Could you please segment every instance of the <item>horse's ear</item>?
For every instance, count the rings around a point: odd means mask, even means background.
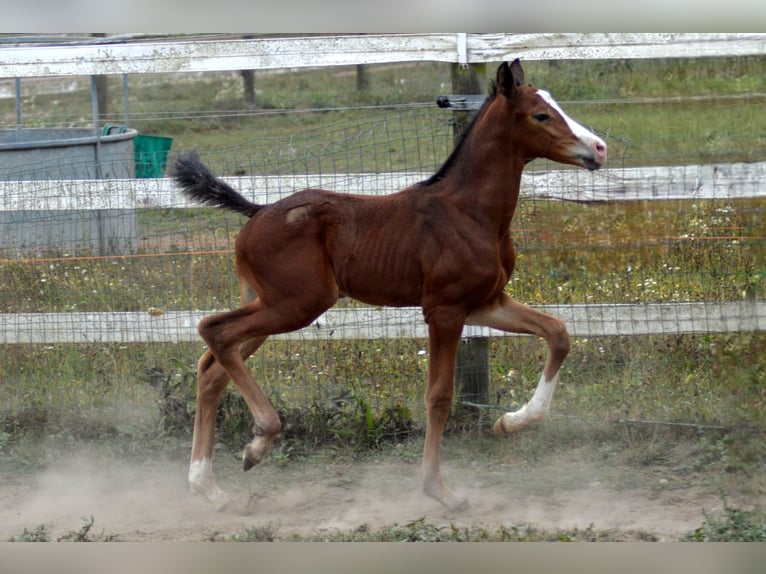
[[[513,77],[514,83],[516,87],[521,86],[525,84],[524,73],[523,69],[518,58],[517,58],[510,64],[510,70]]]
[[[515,92],[516,88],[524,84],[524,73],[518,58],[509,65],[507,62],[503,62],[499,67],[497,71],[496,84],[498,92],[502,93],[507,97],[511,97]]]

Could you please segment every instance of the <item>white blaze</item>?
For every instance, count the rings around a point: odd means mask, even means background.
[[[543,100],[560,114],[565,121],[572,132],[576,136],[587,145],[600,144],[605,148],[606,144],[597,136],[580,124],[569,117],[559,106],[550,93],[542,89],[538,89],[537,93]]]

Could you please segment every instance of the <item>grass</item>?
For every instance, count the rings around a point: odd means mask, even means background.
[[[404,524],[395,523],[381,528],[373,528],[363,525],[353,530],[340,530],[306,536],[294,535],[281,535],[273,526],[247,528],[240,534],[233,535],[226,540],[234,542],[282,541],[301,542],[546,542],[584,542],[634,540],[657,540],[652,534],[641,532],[618,532],[603,530],[599,531],[592,525],[585,529],[557,529],[550,532],[525,525],[514,525],[489,528],[476,526],[436,525],[423,518]]]
[[[349,530],[336,530],[307,535],[280,532],[279,528],[272,524],[244,528],[241,532],[230,535],[212,534],[206,540],[214,542],[458,542],[551,542],[656,541],[657,537],[649,532],[631,530],[627,531],[599,529],[592,524],[584,528],[546,530],[527,525],[502,525],[496,528],[476,526],[437,525],[423,518],[403,524],[396,523],[375,529],[365,525]],[[702,525],[679,540],[693,542],[766,542],[766,522],[756,513],[727,506],[722,516],[708,516]],[[95,518],[90,516],[79,530],[73,530],[57,538],[56,542],[119,542],[119,534],[91,533]],[[17,536],[12,536],[7,542],[52,542],[51,537],[45,525],[39,525],[30,530],[25,529]]]
[[[194,409],[194,364],[203,347],[193,343],[181,345],[18,345],[8,349],[0,371],[4,379],[16,381],[1,388],[3,427],[7,444],[18,434],[58,434],[79,439],[107,436],[137,439],[151,433],[189,437]],[[556,393],[554,414],[602,421],[639,420],[727,427],[764,427],[766,408],[763,365],[748,358],[763,356],[766,340],[762,335],[698,335],[575,339]],[[254,374],[284,418],[286,448],[299,453],[330,444],[338,448],[369,448],[420,432],[424,422],[423,396],[427,364],[424,341],[393,340],[384,345],[378,341],[269,342],[251,363]],[[483,409],[480,420],[470,424],[488,428],[502,411],[520,406],[534,392],[545,351],[544,343],[533,338],[493,340],[490,347],[490,404]],[[232,388],[226,393],[218,424],[220,441],[238,450],[250,432],[250,417],[240,395]]]
[[[705,522],[686,537],[685,541],[702,542],[766,542],[766,520],[756,512],[731,507],[727,504],[724,510],[723,516],[713,516],[707,515]]]
[[[395,523],[381,528],[374,528],[364,525],[352,530],[338,530],[305,536],[293,534],[283,534],[273,525],[245,528],[242,532],[222,539],[217,537],[212,539],[236,542],[290,541],[307,542],[580,542],[619,541],[658,541],[657,537],[649,532],[630,530],[626,531],[599,529],[592,524],[584,528],[546,530],[527,525],[504,525],[494,528],[475,526],[437,525],[423,518],[404,524]],[[721,516],[706,515],[706,520],[701,526],[678,540],[693,542],[766,542],[766,521],[757,513],[727,506]]]
[[[761,159],[766,145],[761,88],[765,57],[670,59],[662,60],[526,62],[527,77],[534,83],[549,90],[576,118],[605,132],[627,139],[630,143],[629,161],[642,165],[712,161],[744,161]],[[131,78],[130,99],[131,124],[142,132],[173,137],[175,149],[227,150],[232,166],[238,154],[249,166],[253,144],[329,127],[338,122],[370,116],[369,107],[421,103],[433,110],[436,96],[450,92],[450,65],[433,63],[393,66],[370,66],[370,86],[363,94],[357,91],[353,66],[285,73],[256,73],[257,102],[253,109],[242,103],[241,79],[238,73],[210,73],[202,75],[144,75]],[[78,126],[90,120],[89,83],[80,79],[75,90],[65,94],[36,93],[33,84],[25,88],[22,107],[27,126]],[[122,92],[119,77],[109,77],[109,109],[114,111],[107,123],[122,123]],[[7,127],[15,127],[15,109],[13,100],[0,101],[0,120]],[[651,98],[665,100],[660,106]],[[488,66],[488,74],[494,73],[492,64]],[[392,158],[406,159],[406,153]],[[186,88],[193,80],[194,90]],[[362,109],[340,110],[349,107]]]
[[[586,528],[560,529],[548,531],[527,525],[513,525],[491,528],[476,526],[436,525],[423,518],[404,524],[396,523],[375,529],[365,525],[349,530],[338,530],[309,535],[283,533],[274,525],[246,527],[240,533],[224,536],[215,532],[206,540],[214,542],[456,542],[575,542],[624,541],[657,541],[656,536],[649,532],[637,531],[620,531],[599,529],[592,525]],[[702,525],[680,540],[695,542],[766,542],[766,523],[753,512],[727,507],[723,517],[708,517]],[[57,538],[56,542],[119,542],[119,535],[102,533],[90,534],[95,519],[91,516],[79,530],[73,530]],[[45,525],[38,525],[30,531],[25,528],[18,536],[11,537],[7,542],[52,542],[51,537]]]
[[[522,202],[513,228],[519,261],[508,289],[519,299],[532,304],[581,302],[593,303],[734,300],[766,297],[766,207],[761,200],[707,201],[630,202],[596,206],[535,201]],[[143,210],[139,216],[140,257],[114,258],[77,257],[75,253],[50,253],[46,261],[35,258],[4,261],[0,270],[0,292],[6,312],[143,311],[153,307],[169,310],[224,308],[234,306],[238,298],[233,268],[232,241],[244,221],[239,217],[209,210]]]

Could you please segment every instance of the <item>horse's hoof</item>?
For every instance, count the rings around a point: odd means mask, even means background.
[[[236,512],[237,508],[233,500],[227,496],[214,502],[214,505],[217,512],[225,513],[229,513]]]
[[[425,494],[441,503],[443,505],[451,512],[460,512],[466,510],[469,506],[468,499],[455,495],[453,491],[447,487],[443,483],[438,485],[424,485],[424,490]]]
[[[455,497],[455,499],[450,501],[446,505],[448,509],[452,512],[462,512],[467,510],[470,506],[468,500],[464,498]]]
[[[493,431],[498,434],[511,434],[523,428],[532,423],[543,419],[546,413],[542,411],[530,411],[526,405],[517,411],[506,413],[497,419],[493,426]]]
[[[265,457],[268,451],[269,447],[268,443],[264,444],[264,442],[257,439],[245,446],[242,456],[243,464],[243,470],[247,471],[262,461]]]
[[[497,419],[493,426],[493,432],[497,434],[507,434],[511,433],[516,429],[510,428],[506,428],[506,414]]]
[[[190,492],[204,498],[213,505],[216,510],[220,512],[230,512],[234,507],[234,503],[227,493],[220,488],[212,479],[203,483],[197,482],[189,482]]]

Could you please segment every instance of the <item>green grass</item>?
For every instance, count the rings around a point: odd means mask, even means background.
[[[592,205],[535,201],[522,202],[513,226],[518,256],[517,267],[508,288],[517,298],[530,304],[559,303],[613,303],[734,300],[766,297],[766,207],[761,200],[636,202]],[[233,268],[232,242],[244,220],[226,213],[196,210],[143,210],[138,219],[142,248],[138,257],[112,258],[73,257],[67,253],[50,253],[47,262],[35,258],[4,261],[0,270],[0,293],[6,312],[67,311],[144,311],[151,307],[168,310],[226,308],[237,304],[238,294]]]
[[[724,509],[723,516],[706,516],[706,520],[701,526],[685,537],[685,541],[702,542],[766,542],[766,520],[757,512],[744,510],[732,507],[727,504]]]
[[[394,523],[388,526],[373,528],[365,525],[349,530],[338,530],[307,535],[284,533],[272,524],[244,528],[241,532],[226,536],[216,533],[212,534],[206,541],[217,542],[454,542],[581,542],[658,541],[656,535],[650,532],[630,530],[626,531],[599,529],[594,525],[584,528],[546,530],[527,525],[500,526],[495,528],[478,526],[437,525],[424,518],[404,524]],[[710,516],[700,527],[678,541],[701,542],[766,542],[766,524],[756,513],[728,507],[723,517]],[[94,521],[92,516],[80,530],[72,531],[57,538],[56,542],[120,542],[119,535],[103,533],[89,534]],[[25,528],[18,536],[12,536],[7,542],[51,542],[51,536],[44,525],[39,525],[30,531]]]
[[[363,525],[351,530],[337,530],[308,535],[284,533],[272,524],[244,528],[241,532],[227,536],[214,533],[207,540],[215,542],[410,542],[551,542],[656,541],[657,537],[652,533],[640,531],[622,531],[599,529],[594,525],[584,528],[546,530],[527,525],[512,525],[493,528],[476,526],[438,525],[423,518],[403,524],[395,523],[387,526],[375,528]],[[702,525],[679,541],[704,542],[766,542],[766,523],[756,513],[726,506],[723,516],[708,516]],[[120,542],[119,534],[91,533],[95,520],[91,515],[79,530],[73,530],[57,538],[56,542]],[[42,523],[31,530],[25,529],[17,536],[12,536],[7,542],[51,542],[51,535]]]
[[[641,165],[717,161],[744,161],[761,159],[765,148],[762,79],[766,59],[762,56],[743,58],[715,58],[654,60],[525,62],[527,79],[548,90],[580,121],[629,141],[628,162]],[[211,73],[191,77],[184,75],[147,75],[130,77],[131,124],[143,133],[174,137],[174,149],[228,150],[232,166],[242,161],[249,166],[248,146],[257,143],[368,116],[370,110],[339,111],[345,107],[393,106],[420,102],[433,110],[436,96],[451,92],[449,64],[430,63],[394,66],[370,66],[370,88],[364,93],[357,92],[354,67],[342,67],[284,73],[256,73],[257,98],[254,110],[243,103],[241,77],[235,73]],[[30,86],[23,99],[24,122],[29,126],[81,126],[90,120],[89,84],[83,79],[76,90],[66,94],[35,95]],[[109,123],[122,123],[122,92],[119,77],[109,77]],[[8,127],[15,127],[15,110],[13,100],[0,101],[0,121]],[[650,98],[681,98],[659,104],[631,102]],[[494,73],[494,65],[487,65],[489,77]],[[624,155],[614,148],[616,158]]]
[[[765,367],[756,359],[766,353],[766,338],[762,334],[575,338],[554,399],[554,416],[578,417],[595,421],[639,420],[739,428],[766,426]],[[56,434],[81,439],[109,436],[140,437],[153,434],[189,437],[194,406],[194,365],[203,348],[200,343],[149,345],[16,345],[7,349],[0,373],[4,380],[13,382],[0,388],[1,419],[8,446],[17,434]],[[338,448],[369,448],[422,432],[425,416],[423,402],[427,365],[424,340],[373,341],[268,342],[250,363],[254,374],[286,421],[283,437],[293,450],[304,451],[329,443]],[[534,338],[493,339],[490,346],[490,404],[482,410],[480,420],[469,424],[487,429],[503,411],[520,406],[534,391],[545,354],[545,344]],[[220,440],[237,450],[250,434],[251,419],[244,402],[232,386],[224,400],[218,425]]]
[[[514,525],[491,528],[475,526],[437,525],[430,522],[424,517],[418,520],[404,524],[395,523],[381,528],[373,528],[362,526],[354,530],[330,532],[306,536],[290,535],[285,538],[289,541],[312,542],[584,542],[634,540],[657,540],[652,534],[641,532],[617,532],[597,529],[592,525],[587,528],[559,529],[548,531],[525,525]],[[231,541],[262,541],[265,533],[271,541],[279,540],[279,534],[272,529],[256,528],[244,530],[242,534],[231,536]]]
[[[627,531],[600,529],[592,524],[586,528],[546,530],[523,524],[492,528],[475,526],[437,525],[423,518],[404,524],[395,523],[381,528],[373,528],[363,525],[353,530],[338,530],[309,535],[283,534],[273,525],[246,528],[240,533],[225,538],[217,537],[213,539],[235,542],[290,541],[309,542],[549,542],[658,541],[657,536],[649,532],[631,530]],[[727,505],[722,516],[708,514],[702,526],[678,540],[694,542],[766,542],[766,522],[757,512],[741,510]]]

